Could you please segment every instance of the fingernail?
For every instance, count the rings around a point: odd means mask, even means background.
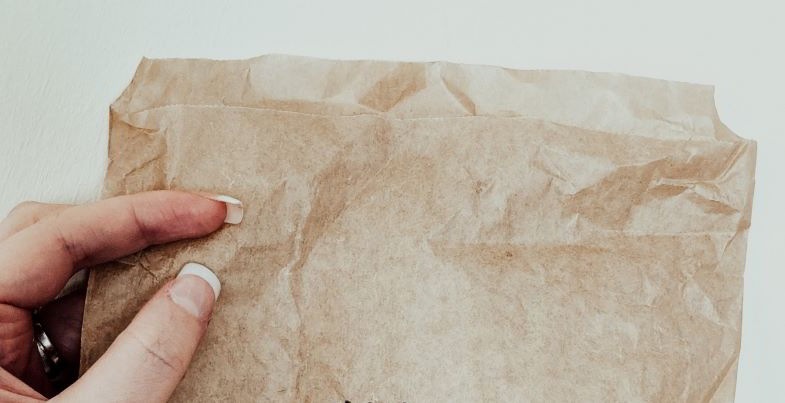
[[[199,193],[199,195],[212,200],[223,202],[226,206],[226,216],[224,222],[230,224],[238,224],[242,221],[244,213],[242,201],[226,195],[218,195],[203,193]]]
[[[207,267],[198,263],[190,262],[184,265],[169,291],[169,296],[174,303],[178,305],[192,315],[198,318],[205,318],[209,316],[220,293],[221,287],[220,282],[216,275]]]

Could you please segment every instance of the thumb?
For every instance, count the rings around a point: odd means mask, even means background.
[[[216,300],[220,292],[220,282],[213,272],[206,267],[197,263],[187,263],[174,281],[168,283],[144,306],[131,323],[118,337],[101,358],[76,382],[57,397],[67,401],[142,402],[166,402],[183,376],[205,331]]]

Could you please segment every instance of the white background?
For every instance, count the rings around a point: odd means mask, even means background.
[[[341,59],[443,60],[531,69],[575,69],[618,72],[715,85],[719,115],[738,134],[758,141],[757,180],[745,278],[742,348],[737,391],[737,402],[785,402],[785,228],[785,77],[785,9],[776,2],[652,1],[637,5],[635,1],[535,2],[448,1],[400,0],[383,3],[369,1],[295,2],[224,2],[136,1],[116,2],[0,1],[0,217],[21,200],[83,202],[97,198],[106,162],[108,107],[129,82],[141,57],[245,58],[267,53],[283,53]]]

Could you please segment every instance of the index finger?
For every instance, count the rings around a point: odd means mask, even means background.
[[[77,269],[112,260],[135,252],[151,245],[204,236],[220,228],[224,220],[235,222],[239,201],[223,196],[209,198],[189,193],[174,191],[156,191],[112,198],[92,204],[71,207],[49,218],[44,219],[15,234],[0,244],[0,303],[6,303],[25,308],[35,308],[54,298]]]

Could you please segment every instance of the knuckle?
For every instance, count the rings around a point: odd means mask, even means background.
[[[146,362],[155,369],[165,373],[178,376],[185,371],[186,363],[179,358],[177,354],[173,352],[170,344],[160,337],[154,336],[150,337],[130,330],[129,335],[132,341],[136,343],[144,352],[146,358]]]
[[[12,208],[8,215],[8,216],[26,214],[36,209],[44,203],[32,201],[22,201]]]
[[[132,224],[138,237],[142,239],[148,244],[154,244],[186,236],[207,232],[204,228],[203,210],[194,205],[189,197],[196,197],[173,192],[159,192],[146,197],[146,200],[139,200],[128,205],[129,220]]]
[[[167,214],[168,212],[165,207],[158,206],[154,208],[150,208],[150,206],[138,206],[131,203],[128,208],[129,221],[137,238],[142,239],[145,245],[157,244],[166,241],[166,235],[170,228],[177,225],[177,221],[170,218]]]
[[[66,254],[70,259],[74,266],[79,266],[86,261],[91,254],[91,250],[84,243],[79,241],[79,237],[75,236],[73,232],[65,230],[59,226],[54,226],[53,228],[55,236],[55,242]]]

